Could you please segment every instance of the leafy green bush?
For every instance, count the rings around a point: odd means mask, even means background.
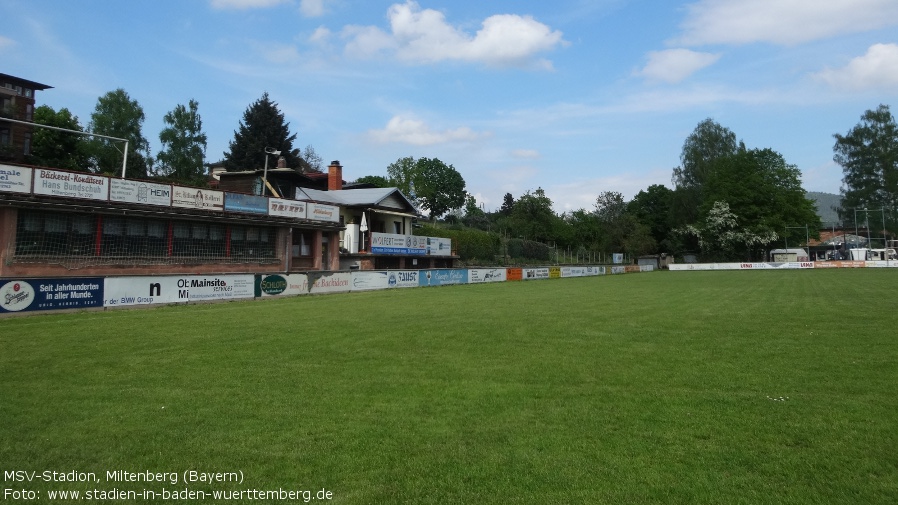
[[[417,235],[448,238],[452,240],[452,250],[458,254],[462,261],[469,262],[477,260],[485,261],[490,264],[495,261],[495,257],[501,255],[501,240],[498,235],[480,230],[449,228],[441,228],[425,225],[417,231]]]

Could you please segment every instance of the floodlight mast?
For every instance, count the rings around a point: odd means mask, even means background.
[[[128,152],[129,140],[121,138],[69,129],[25,121],[3,118],[2,122],[9,122],[31,126],[78,134],[82,135],[98,137],[124,142],[124,154],[121,179],[125,179]]]
[[[276,148],[266,147],[265,146],[264,151],[266,153],[265,158],[265,162],[263,176],[263,184],[261,190],[261,195],[264,196],[265,191],[268,184],[267,182],[268,160],[268,155],[271,154],[278,156],[281,154],[281,151],[274,149]]]

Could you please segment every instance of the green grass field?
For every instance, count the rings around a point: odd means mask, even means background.
[[[4,472],[4,488],[35,490],[46,504],[51,490],[184,490],[296,490],[329,491],[339,504],[453,504],[485,503],[898,504],[898,344],[895,269],[752,272],[676,272],[402,290],[0,319],[0,471],[94,472],[101,483],[18,482]],[[243,472],[244,483],[119,483],[106,481],[107,470],[166,472]]]

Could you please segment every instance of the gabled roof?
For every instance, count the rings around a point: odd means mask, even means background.
[[[296,188],[296,200],[306,200],[346,207],[374,207],[393,210],[401,212],[418,214],[415,207],[407,197],[397,188],[366,188],[330,191],[324,191],[305,188]]]

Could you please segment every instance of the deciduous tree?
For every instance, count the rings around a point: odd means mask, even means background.
[[[89,129],[92,133],[125,139],[129,141],[126,177],[145,178],[152,164],[149,143],[142,133],[142,125],[145,119],[144,111],[136,100],[132,100],[125,90],[119,88],[99,98],[95,110],[92,114]],[[120,142],[95,137],[88,145],[95,172],[120,174],[124,154],[121,149],[124,145]]]
[[[460,208],[464,205],[466,195],[464,178],[452,165],[448,165],[437,158],[421,158],[416,161],[414,187],[415,195],[419,201],[422,208],[428,211],[431,219],[439,217],[451,210]]]
[[[44,128],[35,128],[32,139],[32,150],[29,161],[34,164],[77,171],[90,171],[90,166],[87,141],[85,136],[74,133]],[[41,105],[35,109],[33,119],[34,123],[77,131],[84,131],[77,118],[67,108],[63,108],[58,111],[47,105]]]
[[[898,126],[887,105],[881,105],[875,110],[867,110],[861,118],[861,122],[854,127],[845,135],[835,134],[834,161],[843,167],[842,214],[843,219],[851,214],[851,209],[863,208],[874,209],[884,209],[888,227],[893,233],[896,229],[896,209],[898,209]]]
[[[198,103],[191,98],[187,107],[180,104],[164,116],[163,120],[167,126],[160,133],[159,137],[163,147],[157,156],[158,166],[156,172],[172,180],[190,184],[202,184],[205,175],[204,160],[207,142],[207,136],[202,130],[202,121],[198,111]]]

